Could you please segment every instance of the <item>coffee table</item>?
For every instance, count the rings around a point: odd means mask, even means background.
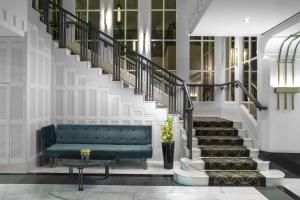
[[[85,168],[99,166],[104,166],[105,168],[105,177],[106,179],[109,175],[109,166],[110,168],[113,164],[114,160],[90,160],[72,159],[57,159],[57,164],[63,166],[69,167],[69,173],[72,174],[73,174],[73,168],[77,168],[78,170],[78,191],[82,191],[84,190],[83,185],[83,171]]]

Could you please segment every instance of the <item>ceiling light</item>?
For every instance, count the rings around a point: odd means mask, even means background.
[[[245,23],[249,23],[250,21],[250,17],[247,17],[243,19],[244,24]]]

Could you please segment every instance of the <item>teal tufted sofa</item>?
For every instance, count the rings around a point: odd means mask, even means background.
[[[146,164],[146,159],[152,157],[152,126],[120,125],[73,125],[59,124],[56,128],[52,125],[44,127],[41,130],[42,150],[46,157],[50,158],[52,165],[55,158],[80,157],[80,150],[86,148],[91,149],[91,159],[143,159]]]

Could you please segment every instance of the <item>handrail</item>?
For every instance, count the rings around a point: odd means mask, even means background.
[[[237,86],[235,87],[240,87],[246,96],[249,97],[249,98],[259,110],[259,111],[263,110],[267,110],[268,108],[268,107],[263,105],[249,92],[239,80],[234,80],[236,81],[232,81],[220,84],[187,84],[187,86],[198,87],[220,87],[222,90],[224,86],[233,85]]]
[[[57,7],[61,10],[74,18],[84,24],[85,24],[93,29],[97,31],[102,35],[103,35],[107,38],[111,40],[115,43],[116,43],[127,50],[131,53],[138,55],[138,57],[140,57],[144,60],[148,62],[152,62],[150,63],[155,66],[161,70],[167,73],[168,74],[170,74],[180,81],[183,82],[183,79],[182,79],[176,75],[171,72],[170,72],[164,68],[156,64],[152,61],[146,57],[141,54],[138,53],[134,51],[130,48],[127,47],[127,46],[120,42],[116,40],[111,36],[107,34],[106,33],[96,29],[92,24],[89,24],[70,12],[56,4],[51,1],[49,1],[49,4],[51,4]],[[113,46],[113,44],[107,43],[108,44],[112,46]]]
[[[51,4],[55,6],[61,10],[74,18],[84,24],[91,27],[96,30],[102,35],[103,35],[107,38],[112,40],[115,44],[116,43],[127,50],[131,53],[138,55],[138,57],[139,57],[148,62],[152,64],[151,65],[156,67],[169,75],[173,76],[175,78],[179,81],[182,82],[183,85],[186,90],[187,94],[189,93],[188,92],[185,81],[176,75],[171,72],[170,72],[164,68],[163,68],[144,56],[134,51],[133,50],[122,43],[114,39],[114,38],[107,34],[101,31],[96,29],[92,24],[89,24],[84,21],[77,16],[71,13],[65,9],[56,4],[51,1],[49,1],[49,4]],[[190,95],[187,95],[189,102],[190,100],[191,105],[193,105],[192,102],[189,96]],[[114,45],[112,44],[111,44],[107,42],[107,44]],[[191,109],[193,109],[193,106],[192,107]]]
[[[145,94],[145,100],[151,100],[156,99],[154,87],[158,84],[163,86],[163,90],[168,96],[169,113],[178,113],[183,116],[184,124],[184,128],[187,128],[188,148],[190,151],[190,158],[192,158],[192,119],[194,107],[187,88],[186,82],[182,79],[174,74],[156,64],[149,59],[133,50],[102,31],[96,29],[93,25],[86,22],[81,19],[50,0],[33,0],[32,5],[41,15],[41,20],[46,24],[48,32],[52,31],[53,35],[57,36],[59,47],[64,48],[68,47],[75,53],[79,54],[81,60],[90,60],[93,67],[99,67],[105,62],[103,67],[107,69],[106,64],[110,66],[109,71],[112,72],[113,80],[119,81],[125,73],[130,74],[130,78],[134,77],[134,81],[131,79],[127,82],[123,79],[127,83],[135,87],[135,94]],[[55,12],[56,18],[51,18],[50,8]],[[104,61],[100,59],[106,59]],[[106,57],[104,58],[104,53]]]

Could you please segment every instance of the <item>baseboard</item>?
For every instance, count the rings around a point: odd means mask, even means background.
[[[0,173],[3,174],[7,173],[8,174],[26,174],[28,172],[28,168],[26,164],[25,163],[23,164],[0,164]]]

